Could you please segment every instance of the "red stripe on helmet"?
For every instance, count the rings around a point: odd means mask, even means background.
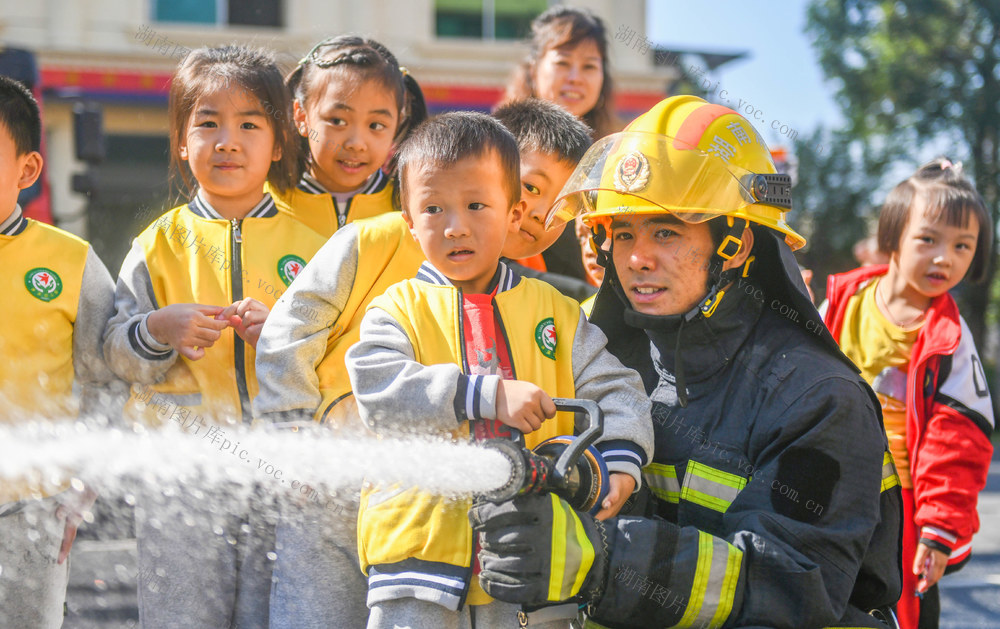
[[[678,149],[688,149],[698,146],[708,126],[712,124],[717,118],[727,114],[735,114],[736,112],[730,108],[715,104],[707,104],[698,108],[684,120],[675,138],[674,147]]]

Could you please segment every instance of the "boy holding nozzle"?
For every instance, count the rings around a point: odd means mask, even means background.
[[[347,354],[347,367],[362,419],[379,434],[434,434],[481,439],[512,436],[512,428],[523,433],[526,447],[532,447],[549,437],[574,433],[573,416],[557,412],[550,396],[599,400],[606,417],[604,437],[596,444],[611,472],[610,490],[598,518],[614,516],[637,486],[653,443],[650,408],[639,378],[605,350],[606,338],[581,315],[579,305],[543,282],[521,277],[500,260],[506,238],[518,233],[523,214],[517,142],[507,129],[489,116],[464,112],[443,115],[420,126],[398,151],[403,217],[427,259],[414,279],[396,284],[372,303],[361,325],[360,340]],[[490,600],[476,580],[475,541],[467,519],[468,501],[443,499],[409,488],[377,486],[363,494],[358,526],[360,562],[368,575],[369,628],[404,625],[412,627],[515,626],[519,607]],[[593,554],[578,553],[549,588],[549,602],[569,600],[568,587],[588,572]],[[562,536],[568,546],[578,543],[575,528]],[[568,626],[567,615],[558,620],[533,626]]]

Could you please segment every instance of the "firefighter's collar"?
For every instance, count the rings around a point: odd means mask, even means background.
[[[726,295],[711,318],[697,315],[687,319],[682,315],[655,316],[637,313],[628,305],[624,314],[626,323],[643,329],[654,348],[654,363],[672,373],[676,372],[674,349],[678,348],[688,383],[701,381],[711,376],[728,363],[750,335],[762,311],[761,304],[739,293],[733,292]]]

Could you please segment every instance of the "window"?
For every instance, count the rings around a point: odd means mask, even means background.
[[[168,183],[169,139],[164,135],[122,135],[111,132],[106,136],[106,160],[97,167],[99,178],[98,194],[89,202],[87,213],[89,241],[108,268],[119,268],[131,245],[131,240],[165,211],[172,207]]]
[[[531,21],[549,7],[549,0],[435,0],[436,35],[440,37],[458,37],[484,39],[520,39],[529,35]]]
[[[221,25],[239,25],[269,27],[280,27],[284,26],[283,15],[283,0],[153,0],[153,20],[160,22],[172,22],[194,24]]]

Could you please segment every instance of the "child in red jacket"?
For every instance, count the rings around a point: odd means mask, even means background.
[[[962,173],[961,166],[941,158],[926,164],[891,192],[881,212],[878,229],[879,249],[890,256],[889,265],[869,266],[829,278],[825,321],[845,353],[854,361],[880,398],[886,431],[902,487],[904,501],[903,592],[897,607],[902,628],[937,627],[939,608],[936,584],[947,568],[957,570],[970,556],[972,535],[978,530],[977,497],[985,484],[992,452],[989,436],[994,426],[992,405],[981,362],[968,327],[948,291],[968,275],[974,283],[984,277],[993,240],[991,220],[981,197]]]

